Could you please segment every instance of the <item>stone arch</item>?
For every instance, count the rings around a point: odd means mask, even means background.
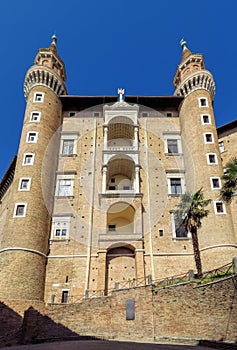
[[[133,121],[129,118],[124,116],[116,116],[109,121],[108,126],[108,146],[111,147],[118,147],[131,146],[133,145],[134,135],[134,125]]]
[[[109,208],[107,212],[107,227],[108,231],[112,232],[121,233],[134,233],[135,208],[130,204],[126,202],[119,202],[112,204]]]
[[[133,160],[128,156],[124,155],[120,156],[116,156],[112,157],[108,163],[107,170],[107,190],[132,190],[134,186],[133,185],[134,181],[135,169],[135,164]]]
[[[107,249],[106,262],[105,290],[107,294],[115,288],[115,283],[119,283],[120,285],[126,281],[137,278],[136,277],[135,251],[133,245],[125,244],[118,243],[114,245]]]

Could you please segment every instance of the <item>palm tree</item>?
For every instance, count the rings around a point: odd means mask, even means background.
[[[197,272],[198,278],[202,277],[202,267],[199,246],[197,230],[201,227],[201,219],[207,216],[210,211],[204,208],[212,201],[209,199],[204,199],[203,190],[201,187],[196,193],[192,194],[187,192],[182,195],[180,202],[177,206],[177,208],[174,213],[176,223],[181,227],[184,227],[186,231],[191,233],[193,246],[194,256]]]
[[[235,157],[226,164],[226,172],[222,178],[224,180],[224,184],[221,190],[221,199],[227,203],[230,203],[234,195],[237,190],[237,158]]]

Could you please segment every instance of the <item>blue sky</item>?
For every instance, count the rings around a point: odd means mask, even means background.
[[[116,95],[118,87],[124,87],[127,95],[173,95],[174,89],[172,83],[176,68],[180,61],[181,55],[180,38],[185,38],[191,51],[204,54],[206,67],[214,76],[216,87],[216,95],[214,105],[217,127],[237,118],[237,112],[235,107],[236,95],[237,68],[236,59],[237,55],[236,22],[237,4],[236,0],[217,1],[213,0],[168,0],[164,1],[156,0],[66,0],[42,0],[38,2],[27,0],[9,0],[0,2],[1,60],[1,82],[0,89],[1,111],[0,146],[0,178],[2,178],[18,148],[25,106],[23,91],[24,76],[27,70],[33,63],[34,58],[39,47],[49,47],[51,40],[51,36],[55,32],[58,38],[58,51],[66,66],[68,91],[70,95]]]

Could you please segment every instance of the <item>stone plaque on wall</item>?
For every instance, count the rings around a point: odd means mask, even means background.
[[[126,320],[134,320],[135,318],[135,310],[134,305],[135,307],[135,303],[134,299],[128,299],[130,300],[126,300]]]

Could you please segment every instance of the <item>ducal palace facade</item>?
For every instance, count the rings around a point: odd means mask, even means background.
[[[18,153],[9,167],[0,184],[0,299],[4,301],[17,299],[44,302],[64,302],[78,296],[100,291],[102,296],[108,294],[117,284],[132,280],[143,280],[150,275],[150,281],[183,273],[195,268],[191,235],[178,227],[174,213],[182,194],[187,191],[191,193],[203,188],[205,199],[213,200],[208,206],[209,214],[202,222],[202,227],[198,231],[201,257],[204,272],[229,263],[237,253],[237,234],[236,199],[228,206],[219,199],[225,164],[237,154],[237,120],[216,129],[213,107],[215,88],[213,76],[205,67],[203,55],[191,52],[183,40],[181,59],[174,76],[174,94],[170,96],[127,96],[123,88],[118,89],[118,96],[71,96],[67,93],[65,66],[57,51],[55,35],[50,47],[39,49],[32,66],[26,74],[24,85],[26,107]]]

